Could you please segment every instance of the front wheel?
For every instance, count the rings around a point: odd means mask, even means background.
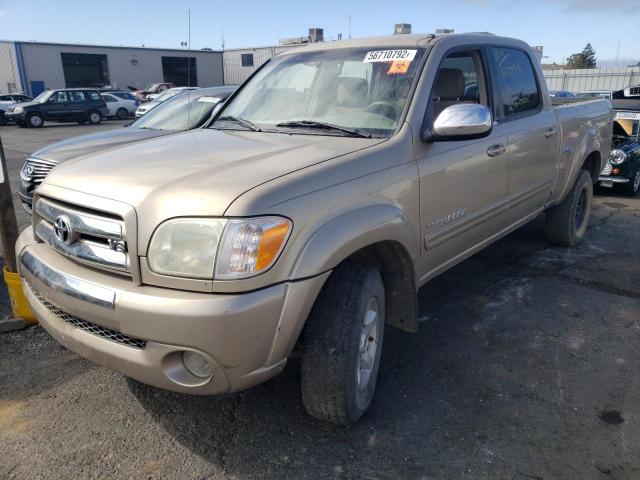
[[[582,169],[572,189],[560,204],[548,209],[546,213],[546,238],[552,243],[565,246],[575,246],[583,239],[587,229],[592,207],[593,193],[593,185],[591,175],[586,171]]]
[[[44,119],[42,115],[38,113],[31,113],[27,118],[27,126],[31,128],[39,128],[43,127],[44,123]]]
[[[626,195],[635,196],[640,192],[640,166],[638,166],[635,171],[635,173],[631,176],[630,181],[621,188],[621,192]]]
[[[119,108],[116,113],[117,118],[121,120],[125,120],[129,117],[129,113],[127,109],[123,108]]]
[[[0,125],[5,125],[6,123],[6,118],[3,111],[0,110]]]
[[[347,261],[336,268],[321,291],[308,318],[302,337],[301,387],[304,406],[309,414],[319,419],[342,425],[354,424],[369,408],[374,394],[381,353],[385,321],[385,293],[382,278],[378,270],[372,266]]]

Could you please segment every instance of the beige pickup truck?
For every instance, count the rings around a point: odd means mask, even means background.
[[[83,156],[55,168],[35,192],[32,227],[23,232],[16,247],[26,296],[44,328],[64,346],[96,362],[155,387],[195,394],[216,394],[249,388],[278,374],[294,350],[301,353],[302,399],[310,415],[339,424],[355,422],[365,413],[373,398],[385,327],[417,330],[417,289],[437,275],[545,212],[547,240],[571,247],[583,239],[591,213],[592,186],[609,154],[613,121],[609,100],[593,100],[552,107],[535,53],[521,41],[486,34],[404,35],[315,44],[268,60],[229,100],[206,129],[126,145]]]

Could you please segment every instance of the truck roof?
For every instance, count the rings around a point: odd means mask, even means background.
[[[468,42],[507,43],[522,45],[522,41],[506,37],[497,36],[490,33],[482,32],[480,33],[444,34],[406,34],[366,37],[344,40],[314,43],[306,46],[289,50],[279,55],[285,55],[293,53],[348,48],[376,47],[387,47],[391,48],[408,47],[416,47],[418,48],[430,46],[443,39],[450,39],[462,43]]]

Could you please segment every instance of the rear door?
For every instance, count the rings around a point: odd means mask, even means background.
[[[103,99],[106,103],[108,111],[108,116],[115,116],[118,108],[119,106],[119,100],[115,96],[108,94],[102,94]]]
[[[510,223],[516,223],[541,211],[550,196],[557,171],[557,163],[559,156],[559,133],[556,119],[549,102],[542,97],[542,89],[539,84],[538,76],[529,52],[515,48],[496,46],[488,48],[491,65],[496,87],[496,121],[507,135],[510,146],[509,171],[509,197]]]
[[[84,118],[86,114],[87,97],[84,91],[76,90],[70,90],[69,93],[70,100],[69,105],[67,116],[68,119],[73,119]]]
[[[506,226],[508,199],[508,140],[502,125],[495,125],[489,136],[480,139],[424,143],[415,144],[420,178],[420,208],[422,235],[426,252],[421,258],[423,275],[421,280],[426,280],[477,250]],[[446,51],[442,56],[430,96],[427,119],[431,124],[440,112],[449,106],[460,103],[480,103],[492,109],[493,105],[485,51],[480,46]],[[431,55],[437,55],[435,48]]]

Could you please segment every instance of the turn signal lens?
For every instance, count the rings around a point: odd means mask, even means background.
[[[273,265],[284,246],[291,230],[291,223],[287,218],[272,216],[242,219],[229,219],[221,240],[216,261],[215,279],[235,279],[251,277],[264,271]]]

